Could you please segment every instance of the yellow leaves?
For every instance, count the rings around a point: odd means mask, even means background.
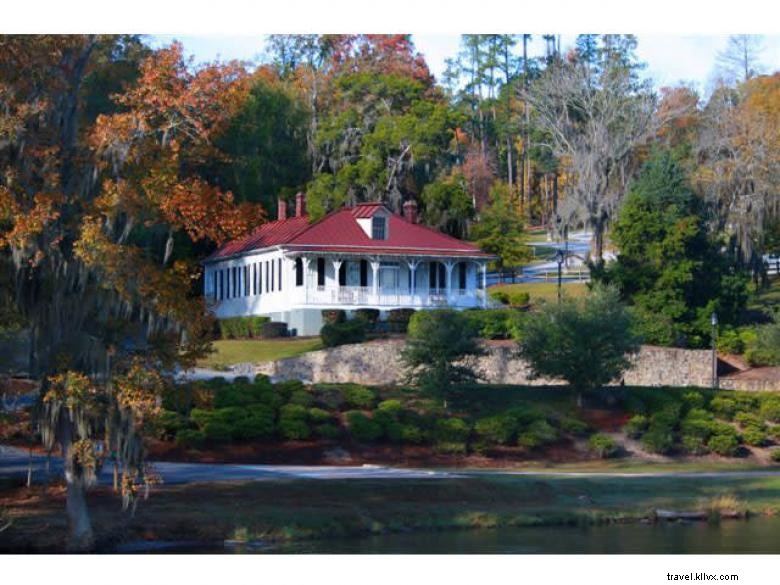
[[[126,373],[115,378],[116,398],[120,408],[132,410],[138,422],[142,422],[146,418],[156,416],[161,411],[160,400],[164,386],[164,382],[158,371],[139,360],[135,359]]]
[[[99,394],[97,389],[89,378],[82,373],[74,371],[68,371],[64,373],[49,377],[49,389],[43,399],[44,403],[56,402],[62,402],[66,407],[73,408],[79,406],[92,405],[97,399]]]

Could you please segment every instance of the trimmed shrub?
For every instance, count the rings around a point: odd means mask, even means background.
[[[264,339],[279,338],[288,336],[288,332],[287,323],[281,322],[275,322],[269,321],[261,325],[260,337]]]
[[[640,414],[635,415],[624,425],[623,430],[629,438],[637,439],[648,429],[649,421],[647,417]]]
[[[576,436],[583,436],[587,435],[590,429],[587,423],[578,419],[570,417],[565,417],[561,419],[559,424],[561,431]]]
[[[291,404],[295,404],[307,407],[311,406],[313,404],[314,400],[313,396],[305,390],[294,390],[291,395],[288,402]]]
[[[376,400],[375,393],[370,389],[364,386],[356,385],[348,385],[343,388],[342,393],[344,400],[349,407],[361,409],[367,409],[373,407]]]
[[[287,404],[280,408],[279,427],[279,432],[284,439],[291,440],[301,440],[308,439],[311,435],[311,429],[307,422],[307,409],[303,406],[295,404]]]
[[[370,418],[360,411],[349,411],[346,415],[350,435],[358,442],[373,442],[379,439],[383,435],[383,430],[380,424]]]
[[[470,310],[465,313],[469,321],[478,332],[480,337],[487,339],[501,339],[518,338],[520,334],[522,322],[524,318],[524,314],[513,309],[475,309]]]
[[[330,440],[334,440],[338,438],[342,435],[342,429],[337,425],[330,423],[324,423],[315,426],[314,429],[315,435],[320,438]]]
[[[510,301],[509,293],[501,290],[495,290],[493,291],[489,291],[489,297],[499,302],[504,305],[508,305]]]
[[[467,453],[467,445],[465,442],[461,443],[451,442],[438,442],[436,445],[436,450],[443,453],[453,454],[457,454],[461,455]]]
[[[681,440],[682,447],[685,452],[692,455],[702,455],[709,452],[709,448],[707,447],[706,440],[699,436],[683,435]]]
[[[475,432],[482,441],[488,444],[507,444],[511,442],[517,430],[518,426],[516,419],[508,415],[504,414],[483,418],[477,421],[475,425]]]
[[[402,404],[400,400],[391,399],[380,402],[377,407],[377,410],[381,411],[385,411],[391,414],[396,417],[400,416],[403,410]]]
[[[525,430],[518,435],[518,445],[531,449],[555,442],[558,438],[556,429],[549,424],[546,420],[536,420],[529,425]]]
[[[615,456],[618,451],[618,446],[615,440],[610,436],[602,434],[596,434],[591,436],[588,442],[589,448],[601,458],[609,458]]]
[[[772,396],[765,398],[761,401],[760,414],[763,419],[773,422],[780,422],[780,398]]]
[[[709,440],[707,444],[708,448],[715,453],[725,456],[735,456],[739,446],[738,440],[735,434],[714,434]]]
[[[705,404],[705,401],[703,396],[700,392],[696,391],[686,391],[682,396],[683,402],[687,409],[699,408],[703,408]]]
[[[528,305],[530,301],[530,294],[525,291],[514,291],[509,296],[509,302],[510,306],[515,307],[523,307]]]
[[[768,442],[768,437],[766,432],[759,427],[753,426],[748,426],[742,431],[742,436],[744,443],[753,446],[765,446]]]
[[[275,429],[274,421],[275,417],[274,409],[268,405],[262,404],[255,404],[246,409],[242,409],[241,413],[230,424],[232,431],[232,437],[241,440],[268,439],[273,436]]]
[[[335,347],[341,345],[355,343],[359,343],[365,340],[366,332],[366,323],[360,319],[353,320],[335,324],[325,324],[320,331],[320,336],[325,347]]]
[[[735,417],[735,419],[743,428],[750,427],[755,427],[761,430],[765,430],[766,426],[763,418],[753,413],[745,412],[738,412]]]
[[[224,339],[259,338],[262,333],[262,325],[270,321],[270,318],[265,316],[248,316],[246,317],[236,317],[223,319],[219,320],[220,337]]]
[[[368,330],[373,330],[376,326],[379,320],[380,315],[380,311],[378,309],[368,308],[357,309],[354,313],[356,319],[360,319],[365,323]]]
[[[415,313],[415,309],[393,309],[388,312],[387,318],[387,322],[390,332],[401,333],[406,333],[408,329],[408,325],[412,315]]]
[[[737,408],[737,404],[733,399],[723,396],[715,396],[710,402],[710,408],[718,417],[730,420],[733,418]]]
[[[425,442],[427,437],[425,431],[419,427],[413,424],[401,424],[401,439],[404,443],[419,444]]]
[[[780,448],[772,449],[770,457],[773,462],[780,462]]]
[[[341,309],[326,309],[321,311],[323,322],[326,324],[337,324],[342,323],[346,321],[346,312]]]
[[[382,429],[384,437],[390,441],[397,442],[402,439],[402,426],[398,418],[398,414],[392,410],[388,409],[377,409],[373,415],[373,421],[380,425]]]
[[[316,407],[314,408],[309,408],[308,413],[308,418],[312,424],[321,424],[331,422],[333,417],[330,413],[325,410]]]
[[[334,384],[318,384],[312,387],[312,391],[315,397],[315,401],[318,405],[323,406],[329,410],[339,410],[344,403],[344,399],[341,386]]]
[[[192,429],[180,429],[175,436],[175,441],[178,446],[185,447],[201,446],[205,441],[205,436],[201,431]]]
[[[305,385],[299,380],[294,380],[294,379],[276,383],[273,387],[277,394],[279,394],[286,402],[289,401],[294,392],[299,391],[305,391]]]
[[[715,432],[719,430],[720,424],[715,422],[712,414],[702,409],[692,409],[686,416],[681,423],[680,428],[683,435],[698,437],[705,441]]]
[[[672,431],[664,427],[655,427],[651,426],[647,432],[642,436],[642,446],[648,451],[661,454],[669,453],[672,449],[674,444],[674,439]]]
[[[162,410],[156,418],[154,422],[157,438],[164,440],[170,440],[176,437],[178,433],[186,428],[186,421],[184,417],[177,412],[166,410]]]
[[[463,420],[459,418],[445,418],[437,421],[435,428],[435,436],[438,443],[464,443],[468,440],[471,430],[468,424]]]

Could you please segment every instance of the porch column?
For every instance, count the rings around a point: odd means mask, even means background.
[[[375,302],[378,302],[379,288],[379,273],[380,263],[377,259],[372,259],[370,263],[372,271],[372,293],[374,297]]]
[[[445,262],[446,274],[446,292],[447,304],[450,305],[452,300],[452,273],[456,262],[450,261]]]
[[[416,269],[420,262],[419,260],[406,260],[410,271],[410,290],[411,302],[415,303],[414,297],[416,288]]]
[[[334,267],[334,276],[337,289],[340,286],[339,277],[340,268],[342,264],[342,260],[338,259],[334,259],[333,258],[332,263]]]
[[[487,307],[487,302],[486,269],[486,263],[481,264],[482,276],[482,290],[483,294],[482,303],[482,307],[485,308]]]
[[[312,258],[308,256],[301,256],[302,262],[303,284],[305,299],[305,303],[309,304],[310,300],[310,266]]]

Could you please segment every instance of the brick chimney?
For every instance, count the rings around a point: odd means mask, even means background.
[[[305,193],[301,192],[298,192],[295,197],[295,213],[296,217],[300,217],[306,214],[306,208]]]
[[[287,219],[287,202],[279,197],[277,200],[278,215],[277,220],[282,221]]]
[[[403,215],[405,219],[411,223],[417,223],[418,219],[418,207],[416,201],[412,200],[407,200],[403,205]]]

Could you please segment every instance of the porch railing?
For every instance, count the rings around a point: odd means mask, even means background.
[[[445,289],[416,289],[413,294],[410,289],[404,288],[391,289],[381,288],[375,293],[372,287],[348,286],[319,286],[315,287],[297,287],[293,293],[295,302],[299,304],[331,306],[364,307],[402,306],[407,307],[443,307],[447,306],[468,307],[481,307],[484,294],[482,290],[462,289],[456,288],[451,290],[449,295]]]

